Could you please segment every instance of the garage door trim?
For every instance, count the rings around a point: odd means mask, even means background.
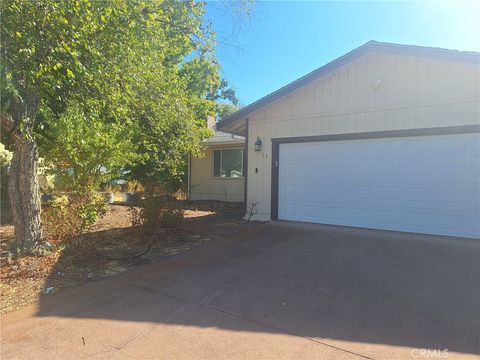
[[[373,139],[401,137],[423,136],[432,135],[448,135],[472,133],[480,133],[480,124],[476,125],[472,125],[444,127],[413,129],[382,131],[323,135],[315,136],[276,138],[272,138],[272,163],[271,186],[271,220],[278,220],[279,176],[279,148],[280,144],[287,143],[315,142],[326,141],[356,140],[363,139]]]

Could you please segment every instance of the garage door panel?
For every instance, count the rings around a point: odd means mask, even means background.
[[[480,179],[480,134],[447,135],[380,139],[279,144],[279,164],[278,217],[282,219],[415,232],[478,238],[480,233]]]

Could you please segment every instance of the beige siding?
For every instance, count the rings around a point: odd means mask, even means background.
[[[223,178],[213,177],[213,152],[215,149],[236,148],[240,148],[238,145],[236,146],[227,146],[210,148],[206,148],[203,157],[196,158],[192,158],[191,162],[190,193],[189,200],[213,200],[233,202],[244,202],[244,178]]]
[[[262,220],[270,220],[271,174],[271,138],[393,130],[476,124],[480,124],[480,67],[476,64],[381,53],[370,53],[283,98],[256,111],[249,116],[248,203],[259,202],[257,219]],[[262,153],[252,151],[258,135],[264,144]]]

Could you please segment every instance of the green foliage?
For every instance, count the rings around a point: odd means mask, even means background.
[[[119,176],[123,167],[135,159],[134,148],[130,140],[130,131],[128,127],[120,124],[105,122],[96,106],[87,112],[78,102],[70,102],[67,106],[66,111],[57,118],[52,114],[47,116],[45,122],[49,130],[48,135],[40,136],[45,162],[51,165],[50,172],[56,175],[61,188],[84,186],[92,186],[96,188],[101,184]]]
[[[217,105],[218,119],[221,120],[222,120],[228,116],[239,110],[238,106],[234,105],[230,103],[221,103]]]
[[[0,187],[0,195],[1,207],[8,207],[8,177],[10,165],[12,158],[12,152],[8,151],[2,143],[0,143],[0,180],[1,178]]]
[[[136,151],[141,159],[128,168],[131,178],[138,180],[145,185],[161,183],[172,192],[178,188],[186,171],[186,153],[200,154],[201,148],[201,140],[210,135],[210,131],[206,128],[204,118],[213,110],[214,106],[185,92],[185,85],[175,77],[165,85],[170,89],[163,91],[161,81],[153,83],[150,89],[150,93],[144,96],[144,100],[149,102],[147,106],[137,109],[141,120],[135,123],[136,128],[133,132],[132,141],[138,146]],[[201,117],[196,113],[203,113]]]
[[[214,53],[215,35],[205,17],[205,4],[192,1],[158,0],[79,0],[63,1],[41,0],[34,1],[4,0],[1,4],[2,19],[1,36],[1,99],[2,111],[12,116],[19,128],[32,130],[39,143],[40,153],[49,168],[61,178],[65,186],[97,185],[119,175],[121,168],[129,170],[129,178],[140,181],[145,184],[159,182],[172,189],[178,188],[185,177],[187,153],[200,154],[202,139],[210,135],[205,126],[206,117],[217,112],[216,101],[222,99],[237,103],[235,93],[220,76],[220,68]],[[248,7],[249,1],[241,1],[239,7],[242,12]]]
[[[175,206],[175,200],[173,197],[166,194],[154,195],[148,196],[135,206],[130,207],[130,213],[133,226],[141,229],[147,233],[153,233],[163,228],[177,228],[183,223],[184,217],[184,210]]]
[[[100,218],[104,216],[108,208],[105,197],[94,189],[87,187],[80,187],[67,193],[59,194],[44,210],[42,214],[42,224],[46,236],[50,241],[63,243],[64,242],[70,242],[79,235],[89,230]]]

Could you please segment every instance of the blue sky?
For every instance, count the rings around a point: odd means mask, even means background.
[[[240,21],[225,9],[222,2],[210,2],[207,6],[207,16],[211,21],[218,38],[217,55],[222,66],[222,74],[236,90],[243,106],[260,98],[370,40],[438,47],[461,50],[480,51],[480,2],[394,2],[388,1],[380,2],[268,1],[255,3],[251,18]]]

